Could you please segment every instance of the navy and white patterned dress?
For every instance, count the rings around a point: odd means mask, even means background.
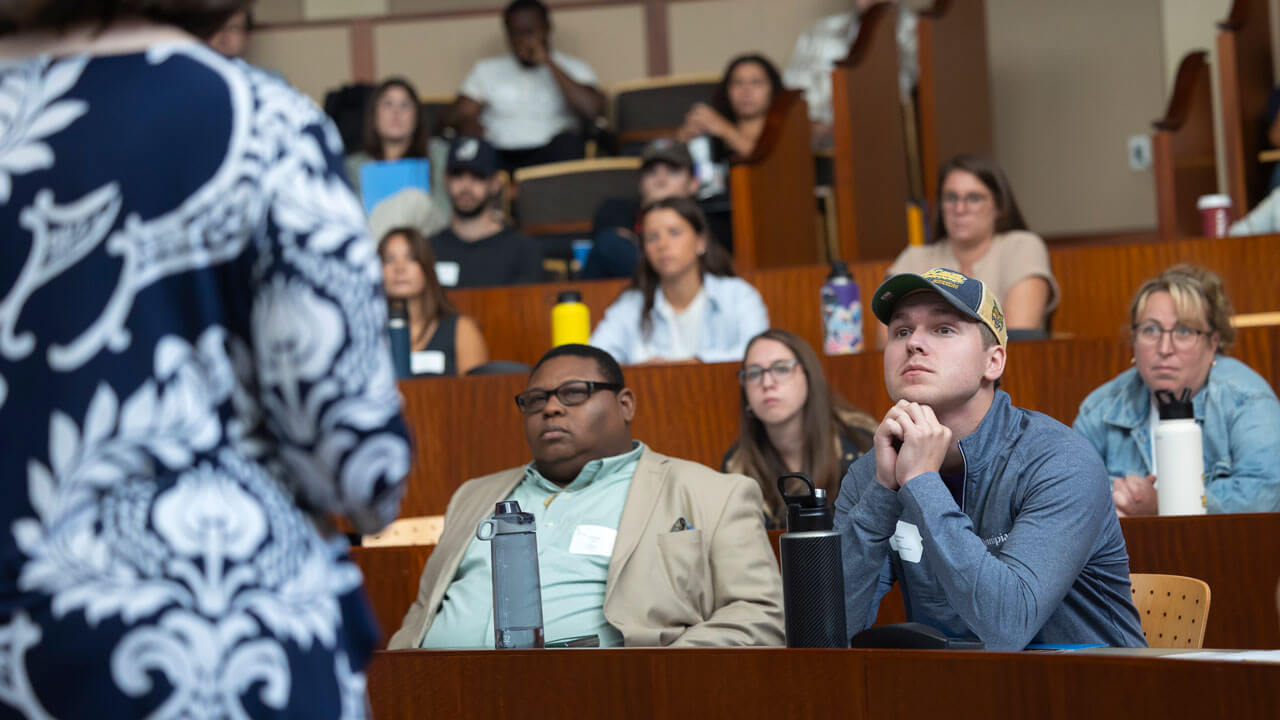
[[[342,514],[363,532],[388,523],[397,513],[409,451],[385,335],[380,271],[359,205],[342,179],[340,139],[312,102],[274,77],[192,43],[177,42],[134,54],[0,60],[0,718],[117,718],[362,717],[365,713],[363,668],[375,642],[358,572],[343,547],[323,538],[311,517]]]

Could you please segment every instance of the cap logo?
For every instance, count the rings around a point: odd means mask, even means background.
[[[994,328],[998,331],[1003,330],[1005,324],[1003,314],[998,304],[993,303],[991,310],[991,318]]]
[[[469,161],[474,159],[478,153],[479,147],[478,141],[474,139],[467,139],[459,145],[455,153],[456,158],[463,161]]]
[[[940,268],[934,268],[922,274],[923,278],[936,284],[945,286],[952,289],[958,289],[968,278],[959,273]]]

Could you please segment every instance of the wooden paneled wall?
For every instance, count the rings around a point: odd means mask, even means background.
[[[1181,237],[1193,237],[1201,234],[1200,216],[1196,207],[1197,200],[1201,195],[1216,193],[1218,187],[1213,125],[1213,110],[1210,72],[1205,51],[1195,51],[1185,56],[1179,67],[1174,87],[1164,116],[1153,123],[1155,130],[1152,139],[1152,159],[1156,190],[1158,232],[1163,239],[1169,240]]]
[[[1217,40],[1218,76],[1221,104],[1221,124],[1227,175],[1227,191],[1232,199],[1234,217],[1241,217],[1266,195],[1269,178],[1265,175],[1270,166],[1263,166],[1258,160],[1258,151],[1265,147],[1267,98],[1275,86],[1271,42],[1272,32],[1269,0],[1233,0],[1230,16],[1220,24]]]
[[[1174,242],[1145,242],[1122,245],[1095,245],[1050,248],[1051,263],[1063,296],[1052,322],[1055,335],[1117,339],[1126,336],[1128,305],[1140,284],[1176,262],[1198,263],[1221,274],[1237,313],[1253,313],[1280,309],[1280,291],[1274,278],[1274,269],[1280,261],[1280,236],[1213,239],[1187,239]],[[626,286],[626,281],[614,280],[536,285],[496,289],[452,291],[450,297],[462,312],[477,319],[494,359],[533,363],[551,346],[550,313],[559,292],[571,288],[581,291],[595,324]],[[819,291],[829,269],[816,265],[741,273],[762,293],[773,326],[793,331],[819,349],[822,333]],[[870,313],[871,294],[883,279],[889,265],[886,260],[851,264],[850,270],[861,291],[866,347],[876,348],[878,322]]]

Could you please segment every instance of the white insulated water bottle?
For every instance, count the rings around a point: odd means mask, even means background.
[[[1169,390],[1157,390],[1155,394],[1160,418],[1154,434],[1157,473],[1157,497],[1158,515],[1164,516],[1205,514],[1203,447],[1202,430],[1195,419],[1190,390],[1185,388],[1179,400]]]

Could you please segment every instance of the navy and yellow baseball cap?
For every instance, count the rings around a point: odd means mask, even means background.
[[[921,291],[935,291],[959,311],[985,325],[991,330],[1002,347],[1007,347],[1007,330],[1003,311],[995,295],[981,281],[966,276],[959,272],[944,268],[933,268],[922,274],[904,273],[895,275],[884,281],[876,290],[872,302],[872,312],[883,324],[888,325],[898,302],[910,294]]]

